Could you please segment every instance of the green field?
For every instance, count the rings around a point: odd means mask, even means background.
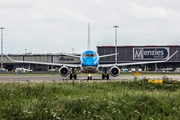
[[[0,83],[0,119],[9,120],[19,120],[24,119],[31,120],[38,119],[36,120],[52,119],[56,120],[61,119],[103,119],[111,120],[120,119],[124,120],[125,119],[145,119],[150,120],[163,119],[161,120],[167,119],[171,120],[180,119],[180,82],[171,80],[170,81],[165,75],[163,78],[163,84],[158,84],[148,83],[146,78],[138,81],[136,77],[131,81],[119,81],[97,82],[59,82],[43,83],[29,82],[29,81],[21,83]]]

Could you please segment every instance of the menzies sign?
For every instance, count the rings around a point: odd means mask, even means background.
[[[156,47],[157,48],[149,47],[150,48],[146,47],[144,48],[133,48],[133,60],[150,60],[165,59],[169,57],[169,48],[167,47],[158,47],[160,48]]]

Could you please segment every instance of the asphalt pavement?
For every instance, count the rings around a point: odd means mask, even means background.
[[[0,75],[0,82],[24,82],[28,81],[45,82],[51,82],[55,81],[60,82],[60,81],[65,82],[71,81],[73,80],[69,80],[69,76],[65,77],[61,77],[60,75]],[[162,79],[163,75],[140,75],[136,76],[130,75],[120,75],[117,77],[112,77],[111,75],[109,80],[133,80],[135,76],[136,77],[138,78],[136,79],[141,79],[145,77],[147,78],[154,79]],[[101,75],[92,75],[92,80],[90,81],[108,81],[105,79],[106,80],[102,80]],[[78,75],[77,78],[78,79],[73,81],[85,81],[86,83],[87,79],[87,75]],[[180,81],[180,75],[167,75],[167,77],[173,80],[177,80]]]

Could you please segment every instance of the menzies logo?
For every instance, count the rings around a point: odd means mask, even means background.
[[[137,60],[148,59],[146,60],[151,59],[165,59],[169,57],[169,48],[163,48],[159,47],[161,48],[133,48],[133,59],[135,60]]]
[[[60,60],[58,61],[74,61],[74,59],[72,58],[66,58],[62,57],[58,59]]]

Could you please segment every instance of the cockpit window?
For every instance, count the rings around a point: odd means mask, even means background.
[[[96,57],[96,54],[83,54],[83,57]]]

